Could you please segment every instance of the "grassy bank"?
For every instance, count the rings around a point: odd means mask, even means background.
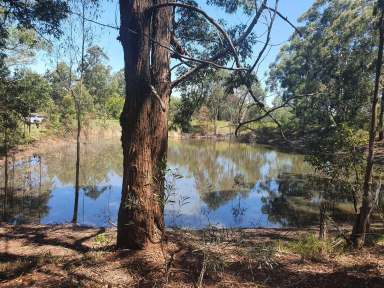
[[[148,252],[122,251],[115,251],[114,246],[116,233],[114,229],[83,228],[69,225],[55,226],[16,226],[7,225],[0,227],[0,287],[198,287],[267,287],[366,287],[375,288],[384,287],[384,241],[380,238],[363,250],[352,252],[343,246],[342,241],[320,242],[312,230],[284,229],[213,230],[205,231],[169,231],[162,247],[154,246]]]
[[[64,132],[60,129],[56,130],[50,129],[48,125],[44,124],[39,127],[32,125],[30,133],[27,131],[24,139],[17,145],[10,150],[8,155],[19,159],[33,154],[48,147],[66,145],[69,143],[75,143],[76,139],[76,132],[75,130]],[[121,134],[121,128],[118,120],[114,120],[94,119],[83,127],[81,135],[81,142],[84,143],[101,139],[106,140],[112,138],[119,138]],[[0,153],[0,167],[4,161],[4,155]]]

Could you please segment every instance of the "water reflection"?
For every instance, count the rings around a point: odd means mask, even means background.
[[[298,155],[282,153],[259,146],[211,141],[170,141],[168,155],[168,165],[171,171],[175,171],[183,177],[168,177],[168,201],[165,211],[166,226],[198,228],[213,225],[232,227],[247,227],[258,226],[269,227],[317,225],[319,220],[319,208],[322,201],[327,201],[330,215],[338,222],[348,221],[354,212],[352,194],[349,185],[331,183],[327,180],[313,175],[311,167],[303,161],[303,157]],[[74,198],[75,160],[75,145],[68,144],[19,161],[12,159],[8,170],[9,177],[6,196],[3,186],[1,193],[2,220],[11,223],[61,223],[70,222],[72,218]],[[78,223],[87,225],[108,226],[111,221],[115,223],[120,199],[122,175],[122,155],[119,140],[83,144],[81,159],[79,207]],[[4,183],[4,168],[0,173],[0,182]]]
[[[295,227],[308,226],[319,222],[321,203],[327,203],[329,216],[335,221],[342,223],[353,221],[354,217],[351,217],[355,212],[353,201],[353,188],[350,183],[334,183],[329,179],[324,178],[313,175],[287,174],[282,174],[276,179],[267,181],[264,185],[262,189],[266,192],[266,196],[262,197],[261,201],[263,201],[262,212],[268,215],[269,222],[278,223],[284,226],[291,226]]]

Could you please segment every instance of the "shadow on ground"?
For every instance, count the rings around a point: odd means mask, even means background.
[[[154,246],[146,251],[115,251],[114,244],[116,231],[109,229],[98,229],[68,225],[50,226],[18,226],[4,225],[0,230],[0,287],[195,287],[200,283],[205,287],[342,287],[363,287],[378,288],[384,287],[384,246],[373,246],[357,252],[346,251],[340,254],[317,261],[306,260],[294,253],[288,252],[281,248],[282,243],[292,243],[308,231],[293,229],[222,230],[198,232],[186,231],[171,231],[167,233],[167,241],[161,246]]]

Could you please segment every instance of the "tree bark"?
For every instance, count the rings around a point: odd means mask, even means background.
[[[170,45],[171,8],[162,8],[154,11],[150,14],[147,9],[154,4],[166,3],[166,0],[130,0],[120,0],[121,25],[119,38],[123,46],[125,66],[126,96],[124,107],[120,119],[122,130],[123,164],[123,175],[122,196],[118,216],[117,247],[123,249],[145,249],[152,243],[158,243],[161,239],[164,227],[163,213],[164,173],[166,166],[166,161],[168,137],[167,115],[170,92],[170,56],[168,50],[152,43],[148,36],[166,46]]]
[[[4,193],[3,212],[3,220],[6,221],[7,221],[7,217],[8,195],[8,129],[9,128],[5,127],[4,132],[4,142],[5,156],[4,175]]]
[[[378,55],[376,65],[376,73],[372,106],[370,127],[369,134],[369,142],[367,162],[364,180],[362,204],[359,213],[356,218],[351,237],[351,241],[354,248],[359,249],[364,245],[366,233],[368,228],[370,216],[373,209],[373,200],[371,196],[372,180],[374,153],[374,147],[377,128],[377,108],[379,96],[379,89],[383,59],[384,37],[384,10],[380,10],[379,31],[379,40]]]
[[[326,201],[322,201],[320,204],[320,210],[319,233],[319,239],[324,240],[326,240],[327,236],[327,214],[326,216],[327,210],[327,205]]]

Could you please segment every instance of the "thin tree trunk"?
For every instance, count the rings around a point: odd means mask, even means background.
[[[379,31],[379,41],[378,54],[376,66],[376,72],[374,92],[372,103],[371,120],[369,134],[369,142],[367,162],[363,187],[363,194],[362,205],[355,221],[351,237],[351,241],[354,247],[358,249],[364,245],[367,228],[373,208],[373,202],[371,198],[372,174],[373,170],[374,150],[375,139],[377,130],[377,117],[376,113],[379,95],[379,89],[383,59],[384,37],[384,10],[380,10]]]
[[[217,134],[217,123],[218,113],[219,112],[215,111],[214,120],[214,136],[218,135]]]
[[[380,141],[380,142],[384,140],[384,129],[383,124],[384,118],[383,120],[384,114],[384,89],[382,89],[381,102],[380,107],[379,124],[379,136],[378,141]]]
[[[8,198],[8,128],[5,128],[4,133],[4,142],[5,156],[4,175],[4,193],[3,212],[3,220],[6,221],[7,221],[7,208],[8,202],[7,204]]]
[[[324,240],[327,238],[327,218],[326,214],[327,210],[327,205],[325,201],[322,201],[320,204],[320,220],[319,227],[320,225],[319,234],[319,239]]]
[[[12,172],[11,176],[12,180],[12,188],[10,192],[11,198],[11,205],[13,205],[13,203],[15,195],[15,155],[13,152],[12,157]]]
[[[80,148],[81,127],[81,104],[80,102],[83,97],[83,79],[85,48],[85,4],[86,3],[82,2],[82,38],[81,55],[80,78],[80,91],[79,96],[75,98],[77,125],[76,149],[76,169],[75,174],[76,172],[75,179],[75,196],[74,209],[72,223],[77,223],[78,215],[78,209],[79,195],[80,185],[79,181],[80,173]]]
[[[75,192],[74,209],[73,214],[72,223],[77,223],[78,215],[78,211],[79,193],[80,187],[79,183],[80,163],[80,142],[81,124],[79,112],[77,112],[77,127],[76,148],[76,156],[75,185]]]
[[[153,45],[147,35],[166,46],[170,44],[171,8],[164,8],[154,11],[151,16],[148,12],[148,8],[155,3],[166,3],[166,0],[153,1],[149,0],[120,0],[120,11],[121,17],[120,40],[123,46],[125,66],[126,96],[124,108],[120,118],[122,130],[123,164],[123,175],[122,196],[118,216],[117,244],[118,248],[145,249],[152,243],[158,243],[161,239],[164,227],[163,213],[164,173],[166,166],[166,159],[168,138],[167,115],[170,92],[170,56],[167,50],[158,45]],[[131,33],[132,29],[138,33]]]

